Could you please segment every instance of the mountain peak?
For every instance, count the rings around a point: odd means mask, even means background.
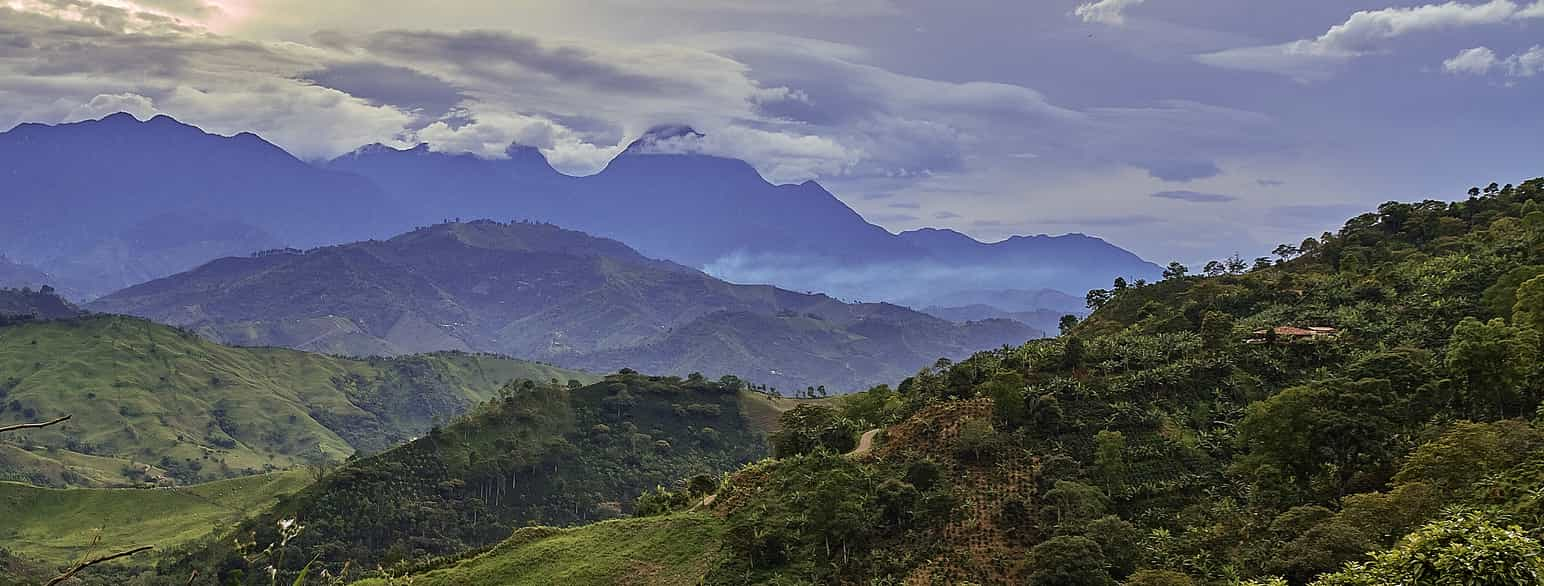
[[[645,154],[685,154],[693,144],[706,136],[688,125],[674,124],[667,124],[652,127],[626,148],[624,153]]]

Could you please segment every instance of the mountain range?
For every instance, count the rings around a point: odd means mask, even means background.
[[[222,258],[190,271],[121,290],[86,305],[92,311],[136,315],[192,329],[216,341],[246,346],[278,346],[348,355],[390,355],[445,350],[496,352],[600,372],[629,368],[664,374],[737,375],[784,391],[826,386],[833,391],[849,391],[898,380],[940,357],[955,357],[1044,335],[1022,324],[1002,319],[956,324],[893,304],[847,304],[825,295],[798,293],[764,285],[733,285],[681,264],[651,259],[618,242],[547,224],[483,221],[440,223],[391,238],[305,250],[277,250],[251,256]]]
[[[846,298],[886,300],[923,295],[920,305],[964,305],[927,292],[965,289],[1050,288],[1076,292],[1106,285],[1112,277],[1154,278],[1159,268],[1103,240],[1082,235],[1016,237],[988,245],[951,230],[925,229],[896,235],[868,222],[816,182],[773,186],[744,161],[663,148],[701,137],[688,128],[665,127],[646,133],[596,175],[575,178],[555,171],[535,148],[512,146],[501,159],[372,145],[328,162],[308,163],[250,133],[219,137],[162,115],[143,121],[122,113],[96,120],[60,125],[24,124],[0,135],[0,156],[9,169],[0,179],[7,214],[0,218],[0,253],[52,276],[55,286],[81,300],[192,268],[211,259],[283,246],[305,248],[375,238],[452,218],[543,221],[626,242],[647,256],[672,260],[734,282],[769,283],[796,290],[817,290]],[[0,273],[0,286],[24,284]]]

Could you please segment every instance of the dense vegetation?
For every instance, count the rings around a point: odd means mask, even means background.
[[[237,528],[236,537],[249,544],[281,543],[281,570],[292,575],[311,560],[334,572],[346,561],[429,583],[615,583],[619,576],[644,584],[897,584],[904,583],[1368,586],[1386,584],[1536,585],[1544,581],[1544,417],[1544,179],[1475,191],[1463,202],[1387,203],[1333,233],[1277,248],[1277,259],[1217,261],[1195,275],[1176,263],[1159,283],[1119,281],[1087,296],[1094,313],[1055,338],[938,362],[894,386],[802,405],[781,415],[769,458],[718,476],[764,453],[757,423],[776,411],[733,379],[647,377],[626,371],[590,385],[513,384],[468,416],[405,446],[351,463]],[[253,562],[224,541],[200,543],[157,571],[181,584],[194,568],[209,581],[242,581],[276,558]],[[630,513],[636,518],[564,530],[520,526],[591,522]],[[284,519],[296,519],[305,529],[286,539]]]
[[[1124,283],[1088,296],[1097,311],[1059,337],[936,364],[899,384],[788,412],[773,443],[777,457],[729,475],[708,505],[726,523],[716,564],[701,574],[707,583],[809,584],[975,583],[1184,585],[1189,584],[1540,584],[1544,509],[1544,425],[1538,413],[1544,382],[1544,179],[1514,187],[1493,185],[1461,202],[1388,203],[1333,233],[1278,248],[1279,259],[1219,261],[1196,277],[1176,264],[1161,283]],[[884,427],[877,449],[845,456],[859,430]],[[651,498],[650,512],[696,506],[690,495]]]
[[[0,424],[20,423],[69,414],[74,417],[66,426],[10,433],[0,438],[0,480],[22,480],[41,486],[117,486],[149,483],[182,484],[299,466],[336,464],[357,451],[374,453],[427,432],[435,420],[447,421],[488,398],[513,379],[594,381],[590,375],[495,356],[449,353],[386,359],[354,360],[279,349],[222,347],[188,332],[133,318],[110,315],[49,321],[27,320],[0,327]]]
[[[396,449],[352,462],[236,530],[237,539],[262,545],[281,541],[277,521],[296,518],[305,530],[287,543],[286,571],[297,571],[314,557],[320,566],[339,572],[346,562],[357,568],[409,566],[428,557],[452,555],[499,542],[519,527],[536,524],[569,525],[623,516],[633,511],[633,500],[642,493],[691,473],[715,476],[765,455],[764,430],[755,428],[742,403],[770,401],[767,397],[746,392],[738,379],[711,381],[701,377],[649,377],[626,371],[589,386],[524,383],[510,385],[466,417]],[[191,570],[217,568],[218,580],[230,580],[255,571],[227,539],[193,549],[183,561],[161,568],[166,575],[185,581]]]

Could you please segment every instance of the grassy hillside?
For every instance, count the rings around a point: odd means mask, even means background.
[[[576,586],[626,584],[640,586],[692,586],[697,584],[718,561],[724,525],[722,519],[708,513],[696,512],[657,517],[618,519],[572,528],[529,527],[516,530],[514,535],[485,552],[447,567],[413,575],[412,584],[428,586],[456,586],[470,584],[497,584],[511,586],[564,584]],[[371,579],[358,582],[359,586],[384,586],[391,583],[385,579]]]
[[[73,420],[50,429],[10,433],[0,439],[0,478],[53,486],[105,486],[143,483],[182,484],[310,464],[337,463],[356,451],[377,452],[426,432],[435,421],[449,420],[514,379],[594,380],[587,375],[532,363],[484,355],[449,353],[391,359],[354,360],[271,348],[231,348],[212,343],[190,333],[132,317],[92,316],[68,320],[0,326],[0,424],[25,422],[71,413]]]
[[[738,381],[714,382],[698,378],[650,377],[625,372],[588,386],[514,384],[464,418],[398,448],[350,463],[236,530],[261,545],[278,541],[277,520],[297,518],[306,530],[288,543],[294,553],[284,567],[292,572],[304,563],[292,560],[315,557],[336,572],[346,561],[367,568],[447,555],[499,542],[516,528],[534,524],[565,525],[609,519],[630,513],[639,494],[699,473],[713,477],[765,455],[765,438],[746,413],[778,408],[763,400],[749,399]],[[185,575],[190,569],[219,567],[227,579],[247,565],[223,540],[189,551],[183,562],[161,568],[171,576]]]
[[[1280,249],[1284,259],[1150,284],[1129,284],[1106,293],[1111,298],[1071,334],[938,365],[890,387],[786,412],[772,444],[776,457],[738,470],[717,490],[710,508],[724,523],[715,564],[700,579],[705,584],[897,583],[1223,585],[1544,584],[1544,428],[1538,421],[1544,385],[1544,189],[1544,178],[1455,202],[1390,203],[1348,222],[1340,231]],[[884,427],[872,451],[846,456],[862,429]],[[647,511],[689,507],[695,500],[681,496]],[[1311,338],[1292,328],[1335,327],[1334,333]],[[491,553],[475,562],[486,568],[500,563]],[[695,567],[676,576],[697,581]]]
[[[165,549],[198,539],[273,505],[279,496],[297,491],[311,481],[306,471],[296,470],[165,489],[53,489],[0,481],[0,507],[7,511],[4,525],[0,527],[0,546],[18,556],[55,565],[65,565],[80,557],[95,538],[100,538],[100,550],[120,551],[138,545],[152,544]]]

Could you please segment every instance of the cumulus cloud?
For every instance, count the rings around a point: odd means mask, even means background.
[[[1098,0],[1078,5],[1073,13],[1084,22],[1095,23],[1117,26],[1125,24],[1125,10],[1143,4],[1146,0]]]
[[[1544,0],[1521,4],[1513,0],[1491,0],[1475,4],[1452,1],[1436,4],[1357,11],[1345,21],[1332,27],[1319,36],[1275,45],[1234,48],[1200,55],[1196,58],[1203,63],[1224,68],[1275,73],[1289,76],[1305,82],[1322,80],[1332,76],[1338,66],[1358,57],[1386,51],[1389,40],[1407,35],[1485,25],[1493,25],[1544,18]]]
[[[1455,56],[1443,61],[1443,70],[1448,73],[1457,74],[1471,74],[1482,75],[1489,72],[1497,63],[1497,56],[1492,49],[1485,47],[1476,47],[1461,51]]]
[[[1503,59],[1498,57],[1494,50],[1483,46],[1464,50],[1443,62],[1443,71],[1450,74],[1467,75],[1485,75],[1497,70],[1509,77],[1532,77],[1544,72],[1544,46],[1536,45],[1525,51],[1511,55]]]
[[[1198,203],[1219,203],[1235,201],[1239,198],[1235,196],[1223,194],[1199,192],[1187,190],[1172,190],[1153,193],[1150,197]]]

